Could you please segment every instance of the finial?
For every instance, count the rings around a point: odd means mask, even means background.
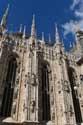
[[[9,10],[9,3],[7,7],[7,8],[2,18],[1,23],[1,27],[2,25],[5,29],[7,23],[7,19]]]
[[[58,29],[57,24],[55,24],[55,36],[56,44],[60,44],[60,39]]]
[[[22,23],[20,26],[19,32],[21,33],[22,31]]]
[[[51,36],[49,32],[49,44],[51,44]]]
[[[23,37],[24,39],[26,36],[26,26],[24,26]]]
[[[43,43],[45,40],[44,36],[44,32],[42,32],[42,39]]]
[[[33,15],[32,23],[31,30],[31,37],[36,37],[36,33],[35,24],[35,15]]]

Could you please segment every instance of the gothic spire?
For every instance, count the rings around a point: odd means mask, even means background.
[[[20,26],[19,32],[21,33],[22,31],[22,23]]]
[[[45,40],[44,36],[44,32],[42,32],[42,39],[43,43]]]
[[[31,37],[36,37],[36,33],[35,22],[35,15],[33,15],[32,23],[31,30]]]
[[[60,39],[58,29],[57,25],[55,23],[55,37],[56,45],[62,44],[60,42]]]
[[[6,27],[7,21],[9,9],[9,3],[7,7],[7,8],[2,18],[1,23],[1,27],[2,25],[5,29]]]
[[[26,35],[26,26],[24,26],[23,37],[24,39]]]

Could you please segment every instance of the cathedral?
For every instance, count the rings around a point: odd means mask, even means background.
[[[66,52],[65,50],[63,41],[60,40],[60,38],[57,26],[55,28],[55,42],[53,45],[49,34],[49,39],[47,43],[44,38],[44,33],[42,33],[42,40],[38,39],[36,32],[35,20],[35,16],[33,16],[32,24],[31,29],[31,34],[27,36],[26,33],[26,29],[24,26],[24,30],[22,33],[22,27],[20,27],[20,30],[16,32],[8,32],[7,28],[6,28],[8,16],[9,6],[8,6],[1,20],[0,25],[0,125],[83,125],[83,33],[80,29],[76,31],[76,39],[75,43],[71,48],[69,52]]]

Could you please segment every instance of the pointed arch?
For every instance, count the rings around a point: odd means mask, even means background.
[[[13,101],[13,97],[15,84],[16,73],[17,65],[17,58],[16,60],[17,56],[14,54],[13,54],[7,57],[7,69],[5,81],[4,86],[3,97],[2,98],[1,113],[0,112],[1,117],[6,117],[11,116],[12,105]]]
[[[41,78],[42,82],[42,120],[45,121],[49,121],[51,119],[50,112],[50,97],[49,88],[50,90],[49,86],[50,88],[49,83],[49,79],[50,67],[49,63],[47,61],[43,61],[42,64],[41,72],[42,76],[42,80]]]
[[[78,97],[78,93],[76,87],[77,89],[76,84],[76,77],[77,77],[75,69],[72,67],[68,67],[68,72],[70,83],[71,88],[72,92],[72,96],[74,108],[76,118],[76,122],[79,123],[83,122],[82,121],[82,116],[81,112],[80,105]]]

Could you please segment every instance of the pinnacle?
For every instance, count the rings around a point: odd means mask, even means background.
[[[1,21],[1,27],[2,25],[5,29],[7,23],[7,19],[9,10],[9,5],[8,3],[7,9],[6,9]]]
[[[36,33],[35,22],[35,15],[33,14],[32,24],[31,29],[31,37],[36,37]]]

